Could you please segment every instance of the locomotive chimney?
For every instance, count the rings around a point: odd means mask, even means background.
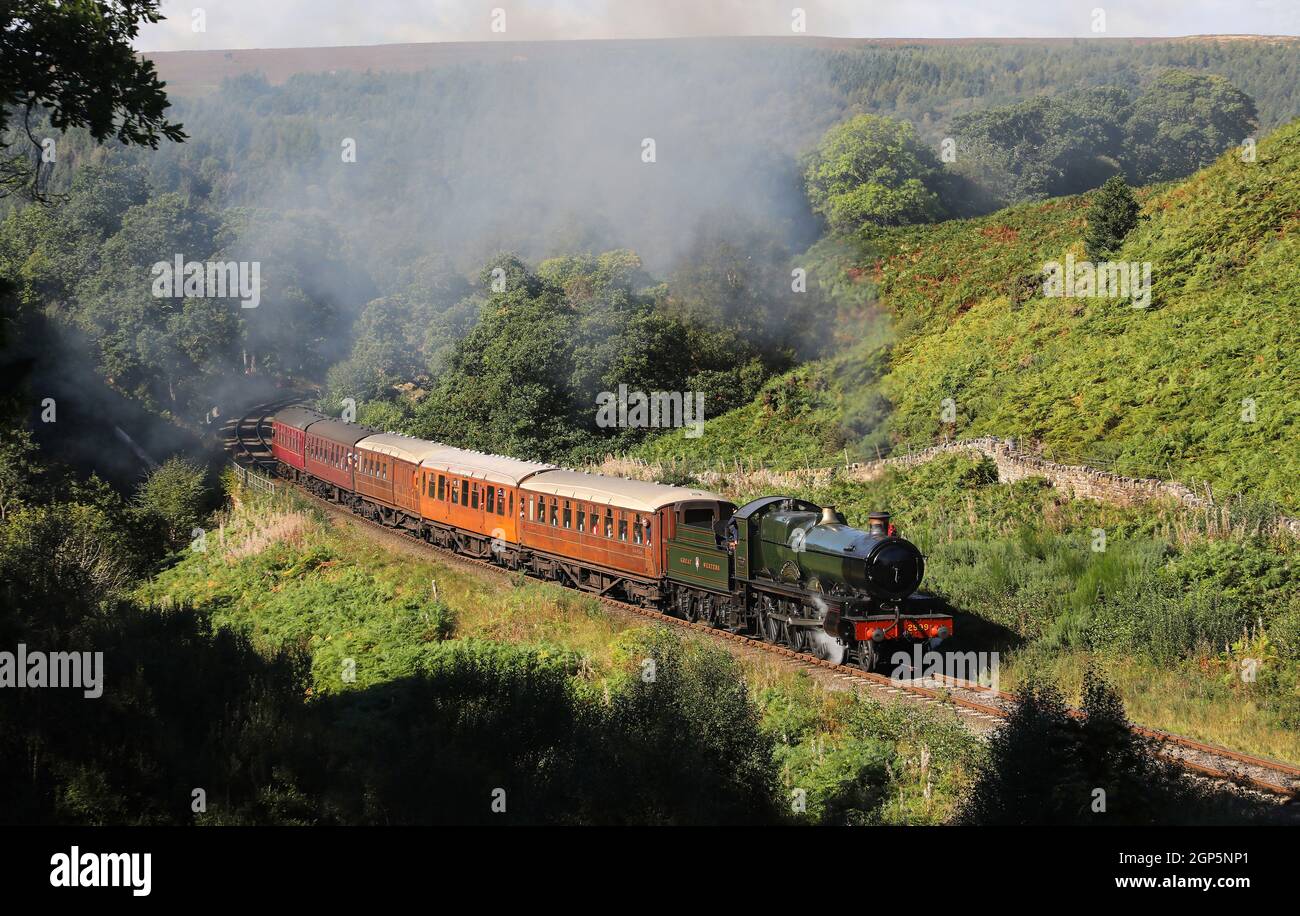
[[[869,532],[874,535],[881,536],[887,536],[891,514],[887,512],[874,512],[869,514]]]
[[[844,524],[845,520],[843,516],[839,514],[834,506],[823,507],[819,524],[823,525],[840,524]]]

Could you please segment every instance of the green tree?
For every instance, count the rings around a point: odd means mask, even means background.
[[[1120,137],[1129,106],[1127,92],[1111,87],[1103,87],[1058,98],[1038,97],[1014,105],[986,109],[955,118],[952,128],[957,144],[956,173],[972,180],[987,199],[980,201],[979,210],[994,209],[1017,202],[1086,191],[1117,170],[1114,157],[1118,155]]]
[[[1129,178],[1137,185],[1183,177],[1209,164],[1227,149],[1252,136],[1257,127],[1257,111],[1253,100],[1223,77],[1170,69],[1162,74],[1136,102],[1127,126],[1125,167]]]
[[[939,181],[939,166],[932,153],[922,145],[910,124],[875,115],[861,115],[830,128],[805,163],[804,180],[813,210],[823,215],[835,230],[853,231],[867,225],[889,226],[932,221],[943,213],[938,195],[933,189]]]
[[[12,513],[33,499],[37,492],[36,481],[41,471],[37,449],[29,432],[24,429],[9,429],[0,434],[0,522],[4,522]]]
[[[137,492],[135,502],[140,509],[157,520],[161,527],[168,545],[174,549],[182,546],[189,541],[192,529],[201,523],[208,497],[203,469],[182,458],[172,457],[151,473]]]
[[[1034,681],[1022,687],[1010,716],[989,742],[989,752],[977,769],[977,778],[960,816],[964,822],[984,825],[1089,824],[1147,824],[1176,822],[1189,816],[1203,817],[1212,812],[1208,798],[1186,782],[1174,766],[1156,758],[1139,737],[1130,730],[1119,695],[1092,669],[1085,674],[1079,713],[1073,715],[1057,687]]]
[[[132,45],[141,24],[159,22],[158,0],[82,0],[78,3],[55,0],[11,0],[0,6],[0,153],[13,146],[3,138],[16,118],[33,148],[8,157],[0,167],[0,195],[29,182],[34,193],[40,194],[39,142],[32,132],[32,118],[45,110],[53,127],[61,131],[83,126],[97,143],[115,136],[120,142],[157,148],[160,139],[185,140],[181,125],[167,122],[164,113],[169,104],[152,62],[137,55]]]
[[[1094,196],[1087,213],[1087,225],[1085,241],[1089,256],[1095,259],[1103,259],[1116,251],[1125,237],[1139,222],[1140,206],[1124,179],[1118,175],[1110,178]]]

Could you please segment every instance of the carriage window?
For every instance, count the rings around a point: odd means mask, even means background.
[[[460,499],[459,501],[460,490],[455,479],[451,481],[450,489],[451,501],[453,505],[459,505]]]
[[[648,517],[645,521],[645,530],[644,535],[646,543],[652,543],[652,522]]]
[[[620,514],[618,524],[619,540],[626,542],[628,539],[628,524],[626,518]]]
[[[682,521],[684,525],[700,528],[712,529],[713,517],[713,512],[712,508],[690,508],[682,510]]]
[[[549,505],[550,507],[550,522],[551,526],[558,526],[558,507],[559,503],[557,498],[553,497],[552,498]]]
[[[506,511],[506,497],[504,488],[497,488],[497,514],[504,516]]]
[[[496,513],[495,494],[495,488],[490,486],[486,488],[486,511],[489,513]]]
[[[528,520],[535,520],[536,517],[535,512],[535,503],[534,499],[530,498],[528,502]]]
[[[613,526],[613,516],[612,509],[607,508],[606,512],[605,521],[604,536],[608,538],[612,538],[614,529]]]
[[[563,527],[567,529],[572,528],[572,511],[571,504],[566,500],[564,505],[563,518]]]
[[[513,490],[509,496],[510,512],[513,513],[513,509],[514,497]],[[522,513],[522,502],[521,504],[521,515]]]
[[[581,505],[580,506],[577,512],[576,528],[579,533],[585,532],[584,522],[585,524],[585,512]]]
[[[640,515],[635,515],[634,520],[632,533],[633,535],[633,542],[639,545],[643,543],[642,522]]]
[[[470,507],[476,510],[479,506],[479,488],[477,483],[474,483],[471,488]]]
[[[445,475],[438,475],[437,484],[437,499],[444,502],[446,498]]]
[[[468,505],[469,495],[469,480],[461,480],[461,505]]]

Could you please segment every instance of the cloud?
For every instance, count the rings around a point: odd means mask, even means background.
[[[804,10],[808,35],[844,37],[1092,37],[1094,8],[1105,9],[1108,36],[1165,36],[1226,33],[1295,34],[1300,30],[1300,4],[1290,0],[1128,0],[1120,6],[1097,0],[1047,0],[1032,4],[1009,4],[988,0],[878,0],[869,4],[856,0],[460,0],[454,3],[437,0],[163,0],[165,21],[142,28],[136,46],[141,51],[328,46],[447,41],[552,40],[718,36],[790,35],[794,8]],[[494,10],[504,10],[505,33],[492,31]],[[204,31],[194,31],[197,10],[202,10]]]

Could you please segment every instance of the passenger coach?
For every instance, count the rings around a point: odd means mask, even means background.
[[[305,471],[305,456],[306,430],[311,424],[327,418],[322,414],[302,407],[289,407],[278,412],[272,422],[272,457],[299,472]]]
[[[736,507],[705,491],[564,470],[552,470],[529,478],[521,488],[527,500],[522,521],[522,544],[540,555],[535,562],[542,574],[584,590],[607,594],[617,589],[631,597],[656,602],[661,596],[659,580],[668,570],[668,542],[677,537],[679,526],[695,526],[712,547],[722,546],[722,523]]]

